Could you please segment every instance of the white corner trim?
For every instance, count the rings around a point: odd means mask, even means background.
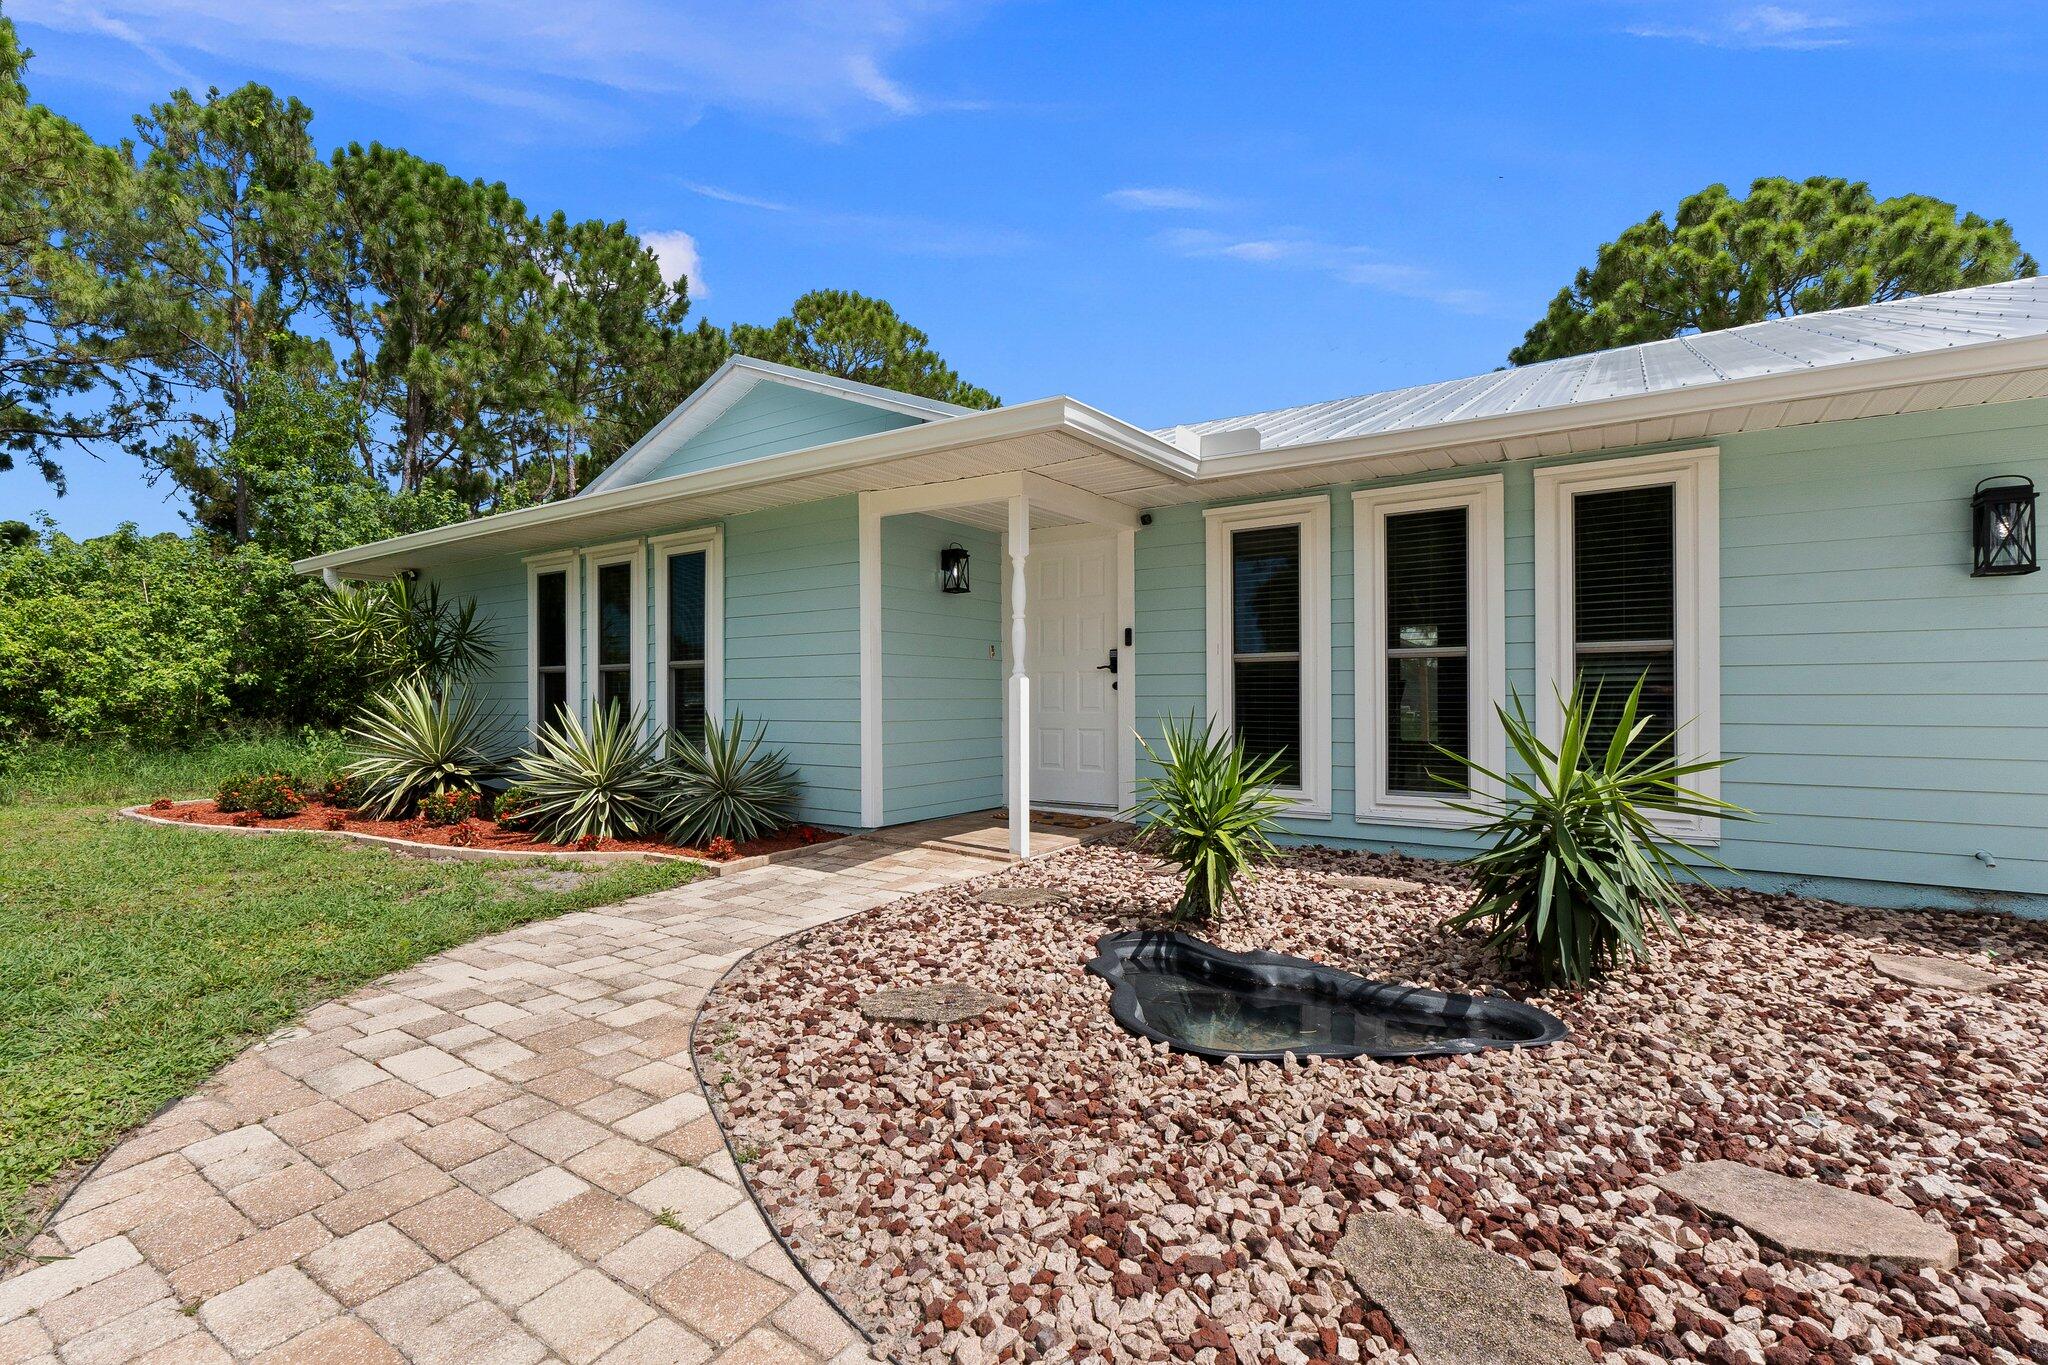
[[[1117,596],[1116,644],[1119,649],[1117,724],[1121,734],[1114,750],[1119,768],[1119,799],[1122,810],[1129,811],[1137,806],[1138,728],[1137,704],[1139,648],[1143,637],[1137,628],[1135,586],[1135,529],[1124,529],[1117,531]]]
[[[1227,728],[1232,711],[1230,543],[1233,531],[1289,524],[1301,527],[1301,574],[1302,786],[1281,791],[1293,800],[1293,818],[1328,818],[1332,808],[1331,719],[1332,707],[1331,632],[1331,499],[1326,493],[1315,496],[1205,508],[1206,698],[1211,724]]]
[[[584,613],[585,651],[584,672],[589,680],[582,706],[587,720],[593,716],[599,677],[598,605],[599,569],[622,562],[630,565],[631,631],[629,708],[640,714],[643,729],[650,720],[647,704],[647,661],[648,613],[645,542],[637,539],[586,548],[581,552],[586,599]]]
[[[857,598],[858,603],[859,663],[860,823],[867,828],[879,828],[883,820],[883,743],[882,524],[882,504],[872,493],[859,495]]]
[[[1353,546],[1355,699],[1356,821],[1361,822],[1459,828],[1475,823],[1474,817],[1452,808],[1445,799],[1386,790],[1386,575],[1384,525],[1388,516],[1462,506],[1467,512],[1467,645],[1469,737],[1462,751],[1481,766],[1499,774],[1506,769],[1506,738],[1493,709],[1507,704],[1504,478],[1496,474],[1355,491],[1352,495],[1354,522]],[[1505,795],[1500,783],[1480,776],[1474,782],[1474,796],[1497,798]]]
[[[1578,493],[1669,484],[1675,489],[1675,699],[1678,727],[1675,752],[1684,761],[1710,761],[1721,756],[1720,596],[1718,447],[1703,447],[1684,451],[1545,467],[1535,469],[1535,627],[1537,695],[1534,702],[1539,737],[1554,745],[1562,728],[1556,692],[1570,690],[1569,662],[1573,657],[1572,506]],[[1673,835],[1697,843],[1718,843],[1722,832],[1719,819],[1659,819],[1657,823]],[[1689,785],[1711,797],[1721,794],[1719,770],[1695,774]]]
[[[573,714],[582,712],[580,664],[582,643],[581,616],[581,590],[577,578],[578,555],[573,551],[562,551],[525,558],[527,599],[526,668],[523,685],[526,698],[528,740],[537,739],[541,725],[538,650],[539,623],[536,580],[545,573],[560,572],[564,573],[564,677],[566,705]]]
[[[678,553],[701,552],[705,558],[705,686],[707,715],[721,724],[725,721],[723,676],[725,631],[723,579],[723,528],[713,526],[652,538],[647,542],[652,553],[653,601],[650,625],[654,648],[654,699],[649,718],[656,734],[666,733],[670,725],[672,671],[669,650],[670,579],[667,560]]]

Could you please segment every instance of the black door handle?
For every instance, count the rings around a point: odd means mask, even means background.
[[[1118,652],[1117,648],[1111,648],[1109,662],[1104,665],[1097,666],[1097,671],[1108,671],[1114,676],[1119,673],[1118,660]]]

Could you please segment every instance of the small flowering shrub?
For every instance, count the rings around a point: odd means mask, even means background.
[[[352,811],[362,804],[366,794],[366,785],[360,777],[341,775],[329,779],[317,787],[317,798],[324,804]]]
[[[217,791],[216,808],[225,813],[249,813],[261,818],[280,819],[299,813],[306,803],[296,779],[282,772],[233,776]]]
[[[420,798],[418,802],[419,815],[431,826],[452,826],[459,825],[476,815],[479,803],[477,793],[465,790],[451,790],[445,792],[431,793]]]
[[[526,828],[530,823],[535,800],[534,795],[525,787],[515,784],[496,796],[492,809],[492,815],[501,827],[517,830]]]
[[[706,851],[713,859],[721,861],[729,860],[737,857],[739,853],[738,847],[732,839],[723,835],[717,835],[709,841]]]

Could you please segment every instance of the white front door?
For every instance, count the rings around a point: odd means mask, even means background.
[[[1108,666],[1115,645],[1117,539],[1114,534],[1091,534],[1083,538],[1034,536],[1027,560],[1029,581],[1027,598],[1028,670],[1031,681],[1031,804],[1112,808],[1118,803],[1117,695]]]

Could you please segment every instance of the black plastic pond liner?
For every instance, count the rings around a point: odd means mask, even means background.
[[[1112,983],[1111,1014],[1129,1031],[1206,1059],[1279,1060],[1287,1054],[1338,1057],[1410,1058],[1469,1053],[1485,1049],[1543,1046],[1563,1039],[1569,1030],[1550,1013],[1504,997],[1480,997],[1371,980],[1305,959],[1267,952],[1233,953],[1176,931],[1117,932],[1097,940],[1098,955],[1086,968]]]

